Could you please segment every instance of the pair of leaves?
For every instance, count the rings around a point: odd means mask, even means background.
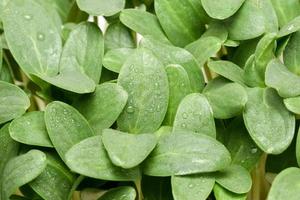
[[[117,181],[132,181],[138,179],[140,176],[140,172],[138,168],[126,169],[119,168],[112,164],[108,156],[104,146],[102,142],[102,136],[93,136],[95,137],[90,137],[80,142],[75,145],[67,152],[66,157],[66,163],[70,169],[80,174],[98,179]]]
[[[103,39],[99,28],[95,25],[88,23],[78,25],[71,33],[63,49],[59,31],[56,26],[55,23],[45,8],[33,0],[28,1],[20,0],[9,2],[3,14],[3,21],[7,43],[14,57],[25,73],[41,85],[41,81],[37,81],[36,76],[63,89],[78,93],[85,93],[92,92],[95,88],[95,84],[92,79],[98,84],[101,72],[103,48]],[[78,37],[84,37],[88,40],[77,40]],[[74,82],[80,82],[80,84],[74,84]],[[93,47],[89,47],[92,43]],[[93,54],[90,53],[92,50]]]

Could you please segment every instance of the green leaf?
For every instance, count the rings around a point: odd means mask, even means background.
[[[213,115],[212,109],[207,99],[203,94],[194,93],[186,96],[180,103],[178,107],[174,122],[173,130],[174,132],[181,131],[181,132],[190,131],[203,134],[215,138],[216,136],[216,130]]]
[[[117,49],[113,49],[108,51],[105,55],[103,61],[103,66],[107,69],[114,72],[119,73],[121,69],[121,68],[127,59],[133,54],[135,50],[130,48],[119,48]]]
[[[229,61],[225,61],[222,60],[218,61],[212,61],[208,62],[208,68],[220,75],[234,82],[236,82],[242,85],[244,85],[244,75],[243,77],[244,71],[239,66]]]
[[[10,135],[13,139],[21,143],[29,145],[33,145],[45,147],[53,147],[47,132],[45,123],[44,118],[44,112],[40,111],[36,111],[34,112],[30,112],[14,120],[13,121],[10,125],[9,129]]]
[[[250,56],[247,61],[244,68],[244,79],[247,85],[253,87],[265,87],[265,84],[263,79],[262,78],[261,73],[260,75],[256,67],[255,59],[255,55],[254,54]]]
[[[1,81],[0,82],[0,124],[2,124],[15,118],[20,116],[25,113],[25,111],[29,108],[30,104],[29,98],[28,97],[25,92],[18,87],[12,84]]]
[[[190,81],[187,73],[183,67],[180,65],[174,64],[172,65],[168,65],[166,68],[169,84],[169,98],[168,109],[164,120],[164,124],[169,125],[173,125],[177,109],[182,99],[187,95],[192,92],[191,90]]]
[[[293,19],[282,27],[278,33],[277,36],[279,37],[283,37],[295,32],[299,30],[300,28],[300,16],[297,17]]]
[[[231,161],[230,155],[227,149],[220,143],[214,139],[208,136],[200,134],[190,133],[182,131],[175,134],[168,134],[161,137],[155,149],[145,161],[143,170],[144,174],[154,176],[160,176],[183,175],[199,173],[206,172],[211,172],[223,169],[229,165]]]
[[[208,15],[213,18],[223,20],[221,19],[225,19],[231,16],[236,12],[237,12],[240,7],[241,7],[245,0],[226,0],[221,2],[206,0],[201,0],[203,6]]]
[[[222,46],[222,41],[218,38],[213,36],[209,36],[207,37],[201,37],[201,38],[186,46],[185,49],[187,49],[190,53],[194,55],[200,67],[203,67],[205,63],[209,60],[209,58],[214,56],[221,48]]]
[[[133,168],[128,170],[117,167],[112,164],[109,158],[102,142],[101,136],[95,136],[86,139],[80,142],[75,145],[67,152],[66,157],[66,162],[69,168],[73,171],[83,175],[98,179],[117,181],[130,181],[138,179],[140,175],[140,172],[138,168]]]
[[[120,130],[132,133],[141,133],[152,132],[158,129],[162,122],[167,111],[169,94],[168,79],[162,63],[147,49],[138,49],[125,63],[122,68],[118,78],[118,83],[129,93],[128,102],[125,109],[118,119],[118,125]]]
[[[230,191],[235,193],[240,194],[246,193],[250,191],[252,184],[252,180],[250,175],[248,171],[244,168],[238,165],[232,165],[227,168],[226,169],[219,172],[215,173],[216,182],[226,189]]]
[[[140,164],[151,152],[155,148],[157,141],[157,137],[153,134],[138,134],[138,135],[126,133],[111,129],[104,129],[102,135],[102,140],[105,147],[108,153],[110,159],[114,165],[127,169],[132,168]]]
[[[93,131],[86,120],[77,110],[70,106],[66,104],[61,102],[56,101],[47,105],[44,116],[47,130],[53,145],[61,158],[65,161],[65,155],[68,150],[74,145],[83,140],[94,135]]]
[[[204,88],[203,93],[207,98],[210,104],[213,111],[213,115],[215,118],[222,119],[228,119],[237,116],[241,114],[248,99],[246,89],[245,91],[244,87],[237,83],[228,82],[228,81],[222,78],[216,78],[209,82],[207,86]]]
[[[230,123],[226,129],[226,130],[221,132],[223,137],[225,137],[225,141],[224,144],[231,154],[232,161],[232,165],[233,164],[239,165],[245,168],[249,171],[253,169],[254,167],[258,162],[262,154],[262,152],[256,145],[249,135],[245,126],[242,118],[241,117],[237,117]]]
[[[141,183],[142,188],[142,192],[145,200],[173,200],[171,187],[170,178],[171,177],[165,177],[167,178],[162,177],[144,176],[142,178],[142,185]]]
[[[58,64],[62,49],[62,42],[57,27],[45,8],[34,0],[15,0],[9,2],[4,10],[2,18],[5,31],[5,35],[10,51],[22,69],[27,75],[32,74],[40,75],[55,76],[58,72],[59,68]]]
[[[285,66],[292,72],[298,75],[300,75],[300,55],[299,57],[300,49],[299,45],[300,39],[300,31],[298,31],[292,35],[287,44],[284,51],[283,52],[283,58]]]
[[[40,196],[45,200],[65,200],[68,198],[68,194],[71,189],[72,185],[75,180],[75,175],[70,172],[69,170],[60,159],[60,158],[55,155],[49,154],[47,154],[47,165],[43,172],[39,175],[36,179],[29,183],[30,187]]]
[[[246,200],[247,198],[247,194],[236,194],[229,191],[221,187],[220,185],[216,184],[215,185],[213,189],[216,200]]]
[[[95,89],[95,82],[82,72],[75,68],[71,68],[67,67],[69,68],[62,68],[57,76],[49,77],[51,76],[41,76],[41,78],[47,82],[60,88],[69,91],[80,94],[89,93],[93,92]]]
[[[199,0],[182,1],[180,0],[155,0],[155,5],[154,3],[156,13],[160,23],[169,39],[174,45],[178,46],[183,47],[199,38],[205,29],[204,25],[207,20],[207,16]]]
[[[117,13],[122,10],[125,6],[125,0],[76,0],[77,3],[79,8],[84,11],[91,15],[98,16],[98,15],[111,16]]]
[[[64,46],[60,62],[60,70],[68,68],[75,68],[84,73],[88,76],[93,80],[94,80],[95,84],[99,83],[101,72],[102,64],[102,60],[104,52],[104,42],[102,34],[100,29],[96,24],[88,22],[84,22],[76,26],[71,32]]]
[[[278,32],[279,26],[278,21],[278,17],[277,17],[275,9],[272,4],[271,0],[263,0],[265,1],[260,1],[258,4],[261,10],[264,17],[265,25],[265,32],[268,33],[274,33]]]
[[[8,130],[9,124],[5,124],[0,130],[0,190],[1,192],[3,185],[2,187],[3,172],[6,165],[9,160],[14,157],[17,156],[19,148],[19,143],[18,143],[11,138],[9,134],[9,128]],[[1,193],[0,196],[1,200],[2,199],[1,197]]]
[[[6,62],[3,62],[2,69],[0,72],[0,81],[8,82],[9,83],[13,83],[13,80],[11,72],[8,65],[7,66]]]
[[[126,9],[121,12],[120,17],[121,22],[128,27],[136,32],[137,32],[144,36],[149,35],[156,39],[165,43],[169,43],[164,33],[156,16],[155,15],[148,12],[136,9]]]
[[[227,23],[227,27],[229,32],[229,38],[233,40],[246,40],[250,39],[255,38],[261,35],[265,32],[265,21],[264,17],[263,12],[265,12],[260,9],[260,3],[255,0],[246,0],[245,2],[235,15],[228,19]]]
[[[279,26],[282,27],[285,25],[300,14],[300,2],[297,0],[288,0],[290,1],[282,0],[271,0],[271,1],[276,12],[276,14],[278,18]]]
[[[121,113],[127,102],[128,96],[127,92],[120,86],[114,83],[103,83],[105,84],[98,85],[94,93],[83,96],[78,99],[74,104],[78,111],[86,118],[90,125],[96,133],[101,133],[102,129],[108,128],[116,121],[118,117]]]
[[[299,96],[297,97],[288,98],[284,99],[284,103],[287,109],[292,112],[296,114],[300,115],[300,98]]]
[[[275,180],[273,181],[272,186],[268,195],[268,200],[279,200],[283,199],[288,198],[291,200],[296,200],[300,198],[299,189],[300,188],[299,184],[300,172],[299,168],[293,168],[295,167],[291,168],[288,168],[284,170],[276,176]]]
[[[43,152],[36,150],[32,150],[27,153],[14,158],[9,161],[5,167],[3,173],[1,196],[3,200],[9,200],[9,198],[19,187],[28,183],[34,179],[41,174],[46,167],[46,156]]]
[[[1,42],[0,43],[0,73],[2,71],[3,59],[3,47],[1,46],[3,46]]]
[[[295,125],[295,118],[285,107],[282,100],[278,95],[276,91],[270,88],[262,89],[264,88],[254,88],[248,90],[248,101],[245,108],[243,115],[246,127],[250,135],[257,145],[265,152],[271,154],[279,154],[283,152],[291,143],[294,135]]]
[[[266,34],[258,43],[255,52],[255,68],[258,74],[261,78],[260,79],[264,80],[266,68],[268,64],[275,56],[274,54],[276,34],[274,33],[268,33],[270,34]]]
[[[223,44],[227,39],[228,35],[228,32],[224,24],[220,22],[216,21],[212,21],[208,24],[208,28],[201,36],[201,38],[208,37],[216,37],[220,39]]]
[[[105,32],[104,38],[105,42],[105,50],[107,51],[115,49],[124,48],[135,48],[136,45],[133,37],[129,29],[125,26],[119,21],[116,21],[116,22],[109,24]]]
[[[265,79],[266,85],[273,88],[277,90],[280,96],[286,98],[299,96],[300,94],[300,76],[298,76],[289,71],[278,59],[272,59],[274,60],[270,61],[268,65],[266,70]]]
[[[123,187],[119,187],[111,189],[108,191],[102,196],[97,200],[110,200],[114,199],[131,200],[135,200],[136,196],[136,192],[134,188],[127,186],[121,186]]]
[[[166,66],[170,64],[179,64],[185,69],[188,74],[191,83],[191,87],[193,92],[201,92],[205,84],[202,72],[198,64],[192,54],[190,54],[187,50],[169,45],[160,42],[149,37],[145,37],[141,42],[141,46],[145,48],[150,49],[157,58]]]
[[[213,188],[215,183],[215,177],[209,174],[197,174],[199,175],[179,176],[173,176],[171,180],[172,182],[172,192],[175,200],[206,200]]]

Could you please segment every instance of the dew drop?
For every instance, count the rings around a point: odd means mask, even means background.
[[[193,185],[192,183],[188,185],[189,188],[193,188],[194,187],[194,183]]]
[[[159,87],[159,83],[156,82],[154,85],[156,86],[154,87]]]
[[[38,33],[37,35],[37,39],[41,41],[43,41],[45,39],[45,35],[42,33]]]
[[[252,148],[251,151],[252,155],[253,154],[257,153],[258,149],[256,148]]]
[[[181,125],[182,128],[186,128],[186,124],[184,123],[182,124]]]
[[[27,20],[31,20],[32,18],[32,16],[30,15],[24,15],[24,18]]]
[[[188,118],[188,114],[184,112],[182,115],[183,118],[186,119]]]
[[[181,83],[181,87],[185,87],[185,83]]]
[[[132,106],[128,106],[126,110],[128,114],[129,113],[133,113],[134,111],[134,107]]]

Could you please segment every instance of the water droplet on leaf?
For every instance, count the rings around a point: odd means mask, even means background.
[[[38,33],[37,35],[37,39],[41,41],[43,41],[45,39],[45,35],[42,33]]]
[[[133,113],[134,111],[134,107],[132,106],[128,106],[126,111],[128,112],[126,113]]]

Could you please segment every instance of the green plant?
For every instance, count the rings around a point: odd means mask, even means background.
[[[299,126],[300,104],[300,1],[294,0],[75,0],[0,0],[0,200],[166,200],[300,200],[300,147]],[[105,26],[99,26],[104,20]]]

